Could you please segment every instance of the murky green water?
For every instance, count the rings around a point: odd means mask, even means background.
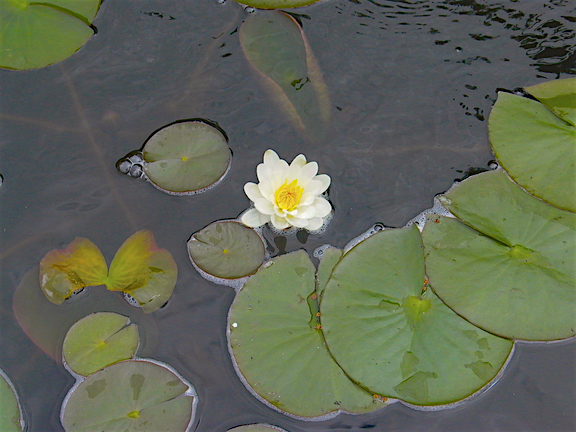
[[[0,367],[10,376],[19,392],[29,431],[61,431],[59,408],[74,378],[30,342],[13,318],[12,295],[24,276],[49,250],[66,245],[76,236],[88,237],[99,246],[109,261],[124,239],[140,228],[152,229],[160,246],[171,251],[181,271],[175,293],[166,307],[145,319],[135,313],[151,329],[139,354],[169,363],[197,388],[199,398],[197,432],[221,432],[239,424],[266,422],[293,431],[566,431],[575,430],[575,341],[552,344],[520,344],[502,379],[488,392],[459,408],[437,412],[417,412],[397,403],[376,413],[360,416],[341,415],[326,422],[310,423],[293,420],[265,407],[251,396],[234,373],[226,344],[225,323],[234,290],[202,280],[189,263],[185,244],[191,234],[217,219],[235,218],[250,204],[241,189],[247,181],[255,181],[255,168],[267,148],[274,148],[285,160],[303,152],[333,178],[330,194],[336,215],[324,234],[284,239],[266,232],[274,254],[303,247],[310,251],[326,242],[341,247],[377,222],[399,227],[431,204],[433,196],[447,189],[455,179],[476,168],[486,168],[492,157],[487,136],[487,118],[498,88],[512,89],[575,74],[575,10],[568,1],[399,1],[331,0],[298,11],[330,92],[333,124],[329,137],[318,144],[304,141],[277,106],[243,57],[236,30],[247,13],[233,1],[200,0],[180,2],[162,0],[142,2],[106,0],[95,22],[98,32],[76,55],[57,65],[31,72],[0,71],[0,170],[5,180],[0,189],[0,331],[1,342]],[[234,153],[231,171],[221,185],[205,194],[188,197],[173,197],[116,172],[115,161],[137,147],[156,129],[175,120],[195,117],[214,119],[227,133]],[[111,308],[96,294],[87,300]]]

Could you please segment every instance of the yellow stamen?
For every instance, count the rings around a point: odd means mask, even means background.
[[[287,179],[284,184],[275,192],[275,196],[276,204],[281,210],[291,211],[295,209],[298,205],[303,193],[304,188],[297,186],[297,180],[293,180],[289,185]]]

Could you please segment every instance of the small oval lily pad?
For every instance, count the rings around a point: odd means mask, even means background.
[[[139,342],[138,326],[131,323],[129,318],[112,312],[101,312],[89,315],[76,322],[68,331],[63,343],[63,358],[71,370],[79,375],[87,376],[113,363],[132,358],[136,352]]]
[[[23,430],[24,422],[23,424],[21,409],[16,392],[11,382],[4,372],[0,368],[0,430],[3,432],[20,432]]]
[[[179,121],[166,126],[153,133],[146,142],[142,150],[145,163],[143,168],[148,180],[159,189],[170,194],[187,195],[199,193],[213,186],[222,179],[228,170],[231,162],[231,152],[227,142],[227,136],[215,123],[199,119],[184,121]]]
[[[231,352],[237,371],[248,387],[259,399],[276,408],[293,416],[320,419],[335,415],[341,411],[359,413],[369,412],[385,406],[385,402],[360,387],[350,380],[330,355],[317,322],[317,310],[315,288],[315,268],[305,251],[299,251],[277,257],[269,261],[248,280],[237,295],[231,307],[228,319],[228,335]]]
[[[472,325],[444,305],[431,290],[426,288],[424,280],[424,258],[420,234],[415,224],[407,228],[384,230],[362,241],[344,255],[335,267],[325,288],[320,306],[322,329],[330,352],[351,379],[378,395],[397,398],[412,404],[424,406],[450,404],[466,398],[484,387],[497,376],[511,352],[513,345],[511,341],[490,334]]]
[[[81,1],[65,0],[52,0],[44,2],[31,2],[27,0],[0,0],[0,26],[2,33],[0,40],[0,67],[20,70],[40,68],[64,60],[76,52],[94,33],[90,23],[94,18],[99,7],[100,0],[85,0]]]
[[[551,206],[527,193],[510,180],[502,170],[473,175],[441,197],[441,202],[464,223],[455,219],[431,215],[423,230],[426,258],[427,273],[434,290],[447,305],[474,324],[488,331],[508,338],[530,340],[551,340],[571,337],[576,334],[576,214]]]
[[[168,368],[152,362],[143,360],[127,360],[107,367],[91,375],[70,390],[65,399],[61,413],[61,420],[66,432],[143,432],[185,432],[193,420],[196,397],[192,389]]]
[[[255,231],[235,221],[219,221],[211,224],[192,235],[188,243],[188,250],[191,261],[202,270],[211,275],[219,278],[232,279],[241,278],[254,273],[264,261],[265,255],[265,246],[259,234]]]

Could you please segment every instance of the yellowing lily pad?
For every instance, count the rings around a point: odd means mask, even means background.
[[[0,26],[2,33],[0,40],[0,67],[15,69],[31,69],[40,68],[64,60],[76,52],[94,33],[90,23],[94,18],[99,7],[100,0],[53,0],[45,2],[33,2],[26,0],[0,0]]]
[[[143,168],[146,176],[156,187],[165,192],[176,195],[193,194],[201,192],[213,186],[221,180],[228,171],[231,161],[231,151],[227,144],[227,138],[225,134],[216,124],[198,119],[177,122],[161,128],[148,138],[142,150],[145,163]]]
[[[228,319],[229,344],[237,370],[247,385],[259,399],[280,410],[296,417],[315,418],[335,415],[341,411],[359,413],[369,412],[384,407],[385,403],[351,381],[329,354],[317,321],[315,302],[315,268],[305,251],[299,251],[277,257],[269,261],[245,283],[232,304]]]
[[[431,285],[442,300],[460,315],[485,330],[508,338],[530,340],[550,340],[567,338],[576,335],[576,214],[553,207],[527,193],[510,180],[502,170],[472,176],[450,191],[440,200],[459,220],[431,215],[424,228],[423,235],[426,252],[426,266]]]
[[[139,342],[138,328],[135,324],[131,324],[129,318],[112,312],[101,312],[89,315],[76,322],[68,331],[63,344],[63,358],[70,369],[80,375],[87,376],[113,363],[132,358],[136,352]]]
[[[24,424],[22,418],[21,408],[16,393],[12,384],[9,379],[0,368],[0,430],[3,432],[22,432]]]
[[[46,254],[40,263],[40,280],[41,288],[47,299],[56,304],[60,304],[75,292],[87,286],[92,286],[104,284],[107,276],[107,265],[105,259],[97,246],[88,239],[78,237],[69,244],[67,248],[60,250],[54,250]]]
[[[489,134],[494,153],[502,166],[518,184],[532,194],[560,208],[576,212],[576,135],[576,77],[542,84],[525,89],[538,98],[540,102],[513,94],[500,92],[489,118]]]
[[[265,246],[260,236],[254,230],[234,221],[222,221],[213,223],[194,234],[188,242],[188,250],[192,262],[202,270],[210,275],[220,278],[233,279],[245,277],[255,272],[263,262],[265,257]]]
[[[322,329],[330,352],[349,377],[369,391],[382,396],[397,398],[412,404],[425,406],[450,404],[466,398],[484,387],[497,376],[512,350],[512,342],[492,335],[474,326],[449,309],[424,283],[424,258],[420,234],[416,225],[407,228],[383,230],[362,241],[345,254],[336,265],[325,288],[320,307]]]
[[[72,389],[68,394],[62,407],[61,420],[66,432],[185,432],[193,420],[195,405],[195,393],[180,377],[166,367],[149,361],[141,360],[127,360],[107,367],[91,375]]]

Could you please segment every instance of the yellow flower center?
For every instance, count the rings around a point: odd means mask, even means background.
[[[287,179],[284,184],[275,192],[275,196],[276,204],[281,210],[291,211],[295,209],[298,205],[302,196],[304,189],[297,185],[297,180],[293,180],[289,185]]]

